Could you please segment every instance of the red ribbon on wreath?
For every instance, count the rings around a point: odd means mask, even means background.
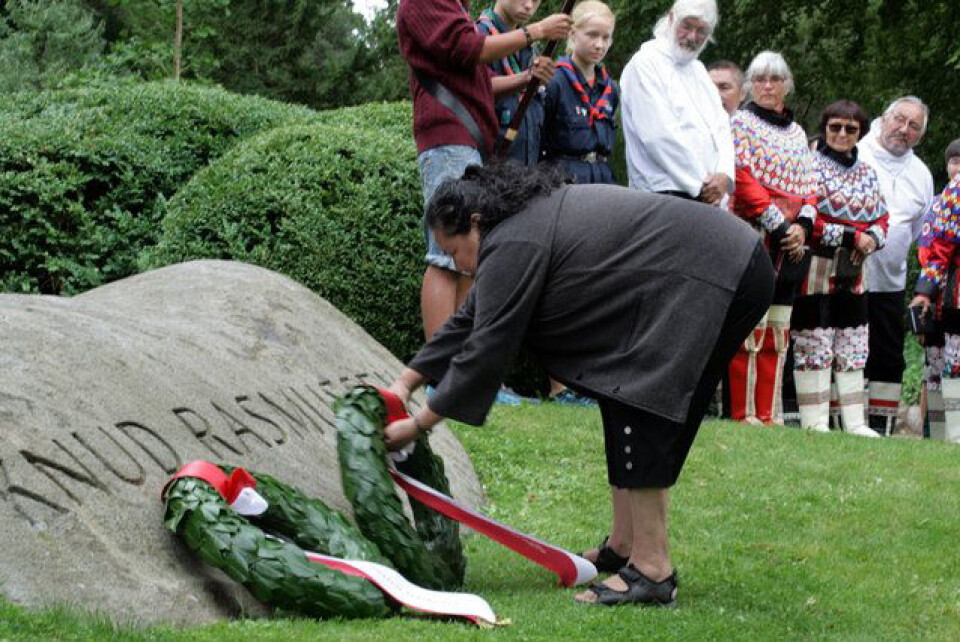
[[[256,488],[256,481],[250,473],[242,468],[236,468],[229,476],[217,466],[207,461],[197,460],[185,465],[165,484],[161,493],[161,500],[165,498],[167,490],[174,481],[183,478],[197,478],[210,484],[225,500],[229,504],[233,504],[244,488]]]

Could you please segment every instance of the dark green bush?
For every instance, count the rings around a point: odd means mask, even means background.
[[[246,137],[282,123],[306,122],[316,118],[315,112],[262,99],[237,96],[219,89],[160,83],[146,83],[5,96],[0,107],[0,230],[0,290],[54,294],[79,292],[134,273],[139,252],[155,243],[162,211],[157,201],[174,194],[193,174]]]
[[[422,343],[418,293],[422,276],[421,192],[411,128],[410,103],[373,104],[322,112],[190,85],[147,83],[10,95],[0,105],[0,280],[0,290],[73,294],[145,269],[196,258],[222,258],[251,262],[284,273],[317,292],[352,318],[401,359],[409,357]]]
[[[327,111],[316,112],[317,120],[322,123],[331,124],[354,125],[372,131],[383,131],[403,139],[408,139],[412,142],[413,133],[412,128],[412,106],[408,101],[398,103],[368,103],[363,105]]]
[[[242,143],[200,173],[167,203],[160,244],[143,255],[142,267],[147,268],[197,258],[223,258],[249,262],[286,274],[324,297],[402,359],[412,354],[421,343],[419,300],[424,245],[420,225],[422,205],[415,149],[411,135],[395,135],[388,123],[404,120],[409,128],[409,107],[370,106],[372,125],[368,124],[363,107],[324,115],[326,123],[278,128]]]

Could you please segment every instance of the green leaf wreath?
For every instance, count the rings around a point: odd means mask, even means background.
[[[337,419],[338,451],[344,492],[354,509],[354,516],[360,531],[391,559],[400,573],[410,581],[423,587],[441,590],[454,590],[462,586],[465,568],[457,522],[435,513],[412,499],[411,506],[417,526],[415,531],[407,519],[386,465],[386,450],[383,438],[383,430],[386,412],[382,399],[375,389],[360,386],[353,389],[334,404]],[[444,493],[450,493],[441,458],[432,453],[426,435],[418,439],[413,456],[403,464],[402,472]]]
[[[353,506],[358,529],[325,504],[266,474],[252,473],[257,482],[256,490],[270,505],[260,516],[245,518],[233,511],[217,490],[203,480],[188,477],[175,480],[167,491],[164,524],[206,563],[220,569],[247,588],[256,599],[277,608],[319,618],[330,617],[371,618],[388,616],[399,607],[370,582],[309,561],[303,549],[335,557],[365,560],[391,566],[415,584],[434,589],[450,590],[461,587],[466,567],[456,523],[411,499],[416,531],[407,520],[387,468],[383,431],[386,413],[382,398],[374,388],[361,386],[350,391],[333,405],[337,418],[338,448],[344,492]],[[412,456],[401,465],[404,473],[444,493],[450,493],[442,461],[431,450],[426,436],[420,438]],[[228,475],[234,467],[220,466]]]

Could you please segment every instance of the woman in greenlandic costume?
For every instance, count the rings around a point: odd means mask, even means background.
[[[406,402],[413,391],[431,380],[437,387],[423,409],[386,427],[387,449],[399,449],[446,418],[478,426],[483,423],[510,362],[524,341],[548,372],[576,391],[599,400],[604,429],[607,470],[614,505],[610,547],[599,551],[598,570],[616,574],[575,597],[580,602],[610,605],[628,603],[671,605],[676,598],[677,580],[668,550],[667,517],[669,488],[676,482],[711,397],[730,358],[770,305],[775,277],[769,257],[748,225],[709,206],[609,185],[569,185],[559,169],[547,165],[532,169],[508,164],[468,168],[462,179],[445,181],[428,207],[427,222],[444,250],[477,279],[464,305],[415,356],[389,389]]]
[[[863,403],[864,371],[868,355],[868,309],[864,269],[866,257],[884,246],[888,224],[888,213],[876,173],[872,167],[858,158],[857,142],[869,126],[868,114],[857,104],[847,99],[829,104],[821,114],[819,127],[821,138],[814,151],[812,164],[817,192],[817,212],[810,238],[811,250],[805,277],[800,285],[791,316],[791,333],[794,343],[794,378],[802,428],[819,432],[829,432],[831,376],[835,381],[840,415],[844,432],[865,437],[880,437],[866,423]]]

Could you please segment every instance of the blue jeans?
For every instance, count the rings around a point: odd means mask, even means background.
[[[460,179],[468,165],[482,165],[480,153],[474,148],[468,146],[451,145],[432,148],[421,153],[417,159],[422,181],[424,204],[423,230],[428,249],[425,258],[427,265],[457,272],[453,259],[440,248],[426,222],[426,209],[438,187],[447,179]]]

